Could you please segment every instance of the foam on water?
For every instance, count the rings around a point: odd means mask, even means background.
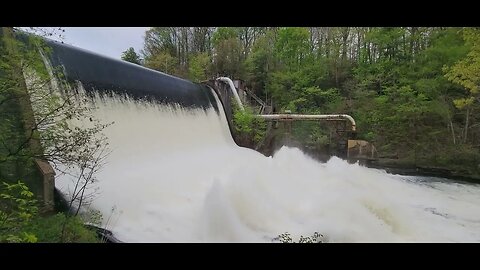
[[[300,235],[309,236],[316,232],[323,234],[327,242],[480,242],[480,186],[443,182],[426,182],[419,178],[393,175],[333,158],[326,163],[317,162],[295,148],[283,147],[272,157],[266,157],[255,151],[237,146],[232,140],[223,111],[220,115],[213,110],[190,110],[179,107],[140,102],[118,97],[110,98],[97,95],[95,99],[97,109],[93,115],[106,123],[115,121],[105,132],[109,139],[111,152],[103,169],[99,172],[97,185],[99,192],[91,205],[102,212],[105,224],[120,240],[128,242],[270,242],[281,233],[288,232],[297,240]],[[57,187],[65,191],[69,189],[71,179],[63,175],[56,180]]]

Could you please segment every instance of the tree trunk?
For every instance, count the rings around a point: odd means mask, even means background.
[[[326,57],[329,58],[330,54],[330,49],[331,33],[332,29],[330,27],[328,28],[327,29],[327,34],[325,42],[325,49]]]
[[[347,27],[343,30],[342,37],[342,43],[343,41],[342,48],[342,60],[345,60],[347,56],[347,44],[349,33],[349,27]]]
[[[335,78],[335,84],[338,89],[339,86],[339,69],[337,61],[337,59],[335,59],[334,62]]]
[[[357,43],[356,60],[358,62],[360,62],[361,54],[361,32],[360,28],[361,30],[360,26],[357,33]]]
[[[367,50],[367,55],[368,63],[372,64],[370,63],[372,63],[371,48],[371,44],[369,41],[367,44],[366,42]]]
[[[454,129],[452,121],[450,119],[450,127],[452,135],[453,143],[455,146],[456,142],[456,141]]]
[[[415,42],[416,44],[416,37],[417,27],[411,27],[410,45],[410,56],[412,60],[413,63],[414,61],[414,57],[416,53],[415,49],[416,47]]]
[[[309,29],[310,33],[310,52],[313,53],[315,49],[316,38],[315,29],[314,27],[310,27]]]
[[[468,130],[469,120],[470,108],[467,108],[466,115],[465,125],[464,134],[464,138],[463,143],[466,143],[467,141]]]
[[[324,29],[322,28],[318,29],[319,33],[317,44],[317,56],[319,57],[324,56],[323,52],[324,36]]]

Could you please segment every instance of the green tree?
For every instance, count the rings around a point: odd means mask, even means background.
[[[108,153],[106,138],[101,131],[111,123],[102,123],[92,115],[92,107],[87,98],[69,90],[61,70],[49,68],[47,57],[50,50],[41,37],[29,35],[6,28],[1,28],[0,49],[1,53],[0,62],[2,69],[0,73],[0,108],[1,118],[8,121],[1,121],[0,128],[0,170],[6,181],[12,181],[12,178],[20,179],[26,176],[21,170],[36,171],[34,159],[42,159],[50,162],[58,172],[64,173],[75,176],[74,184],[75,188],[69,199],[70,209],[76,216],[90,194],[86,191],[95,180],[96,173],[103,164],[103,160]],[[75,121],[82,121],[89,118],[89,123],[81,126],[75,125]]]
[[[306,63],[306,61],[310,60],[310,47],[309,30],[306,28],[293,28],[289,27],[280,29],[278,33],[278,37],[275,44],[276,54],[281,63],[289,70],[294,70]]]
[[[37,242],[37,237],[33,234],[25,229],[25,228],[35,216],[38,210],[36,205],[36,201],[33,197],[33,194],[24,183],[19,181],[14,184],[10,184],[3,182],[0,188],[0,243],[5,242]]]
[[[249,147],[253,148],[265,137],[266,133],[267,124],[263,119],[256,117],[252,109],[248,106],[244,106],[244,110],[239,109],[236,104],[233,107],[233,116],[234,134],[237,139],[237,143],[241,146]],[[237,103],[232,102],[233,105]]]
[[[140,57],[135,51],[133,47],[131,47],[122,53],[121,59],[135,64],[141,65],[141,61]]]
[[[345,113],[353,115],[357,122],[360,138],[374,141],[378,150],[387,153],[397,153],[400,159],[410,159],[416,163],[461,168],[460,160],[470,160],[463,166],[473,172],[478,149],[473,146],[480,144],[479,118],[475,112],[479,109],[477,89],[477,29],[437,27],[235,27],[202,28],[163,27],[150,29],[145,38],[145,61],[150,67],[197,81],[216,76],[228,76],[245,81],[249,89],[273,106],[275,113],[286,109],[300,113]],[[323,142],[328,134],[324,127],[307,127],[310,123],[293,125],[293,133],[304,134],[298,138],[322,137]],[[198,52],[203,52],[210,56],[211,62],[206,66],[206,57]]]
[[[153,69],[169,74],[176,75],[178,67],[177,63],[177,59],[171,55],[167,52],[161,52],[156,54],[145,60],[145,66],[149,68]]]
[[[217,29],[212,38],[212,43],[214,47],[213,54],[213,73],[217,76],[226,76],[234,78],[241,78],[244,73],[242,45],[237,33],[236,29],[226,27],[222,27]]]
[[[238,33],[236,28],[228,27],[219,27],[214,33],[212,37],[212,43],[214,46],[218,46],[221,42],[234,38],[238,38]]]
[[[256,93],[260,97],[267,101],[271,94],[267,90],[267,85],[269,77],[276,69],[276,60],[274,55],[275,33],[270,30],[263,35],[257,38],[254,44],[251,52],[245,62],[246,72],[247,70],[246,76],[247,82]]]
[[[463,137],[463,143],[467,142],[469,127],[471,122],[470,115],[473,109],[474,103],[479,101],[480,95],[480,30],[473,28],[467,28],[463,30],[464,38],[467,43],[471,48],[466,58],[459,61],[449,68],[445,68],[447,79],[464,87],[467,91],[466,95],[453,101],[457,108],[465,110],[465,121]]]
[[[177,51],[176,30],[172,27],[153,27],[145,32],[144,48],[143,52],[145,60],[146,60],[161,52],[165,52],[171,55],[176,57]]]
[[[207,79],[208,75],[208,71],[210,67],[210,58],[207,53],[199,53],[199,54],[191,56],[191,58],[189,62],[189,79],[195,82],[199,82]]]
[[[82,219],[78,217],[71,217],[62,213],[49,216],[43,216],[38,213],[37,201],[33,198],[33,194],[24,183],[18,181],[17,183],[11,184],[3,182],[0,188],[0,243],[7,242],[24,242],[28,243],[43,242],[99,242],[95,232],[85,227]]]

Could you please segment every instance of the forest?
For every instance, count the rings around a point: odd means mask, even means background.
[[[445,168],[463,175],[478,177],[480,170],[480,123],[477,114],[479,107],[480,59],[480,28],[422,27],[152,27],[145,34],[144,49],[136,53],[132,47],[123,53],[122,59],[160,71],[197,82],[226,76],[244,81],[249,89],[273,107],[275,112],[289,110],[293,113],[343,113],[352,115],[357,121],[359,139],[370,141],[376,146],[379,156],[394,156],[406,164]],[[318,136],[309,140],[321,140],[321,131]]]
[[[406,167],[425,167],[442,170],[478,182],[480,178],[480,119],[478,115],[480,96],[480,28],[426,27],[154,27],[145,32],[144,48],[138,52],[128,47],[121,56],[123,60],[196,82],[202,82],[224,76],[243,81],[247,88],[273,108],[274,113],[290,112],[301,114],[350,114],[358,124],[356,138],[374,143],[379,158],[384,158]],[[73,94],[62,99],[52,94],[47,86],[53,82],[50,72],[61,73],[61,70],[47,70],[39,54],[13,37],[13,30],[4,26],[0,32],[0,142],[0,242],[106,242],[105,237],[99,235],[98,227],[105,218],[107,226],[113,212],[104,216],[97,210],[80,214],[79,209],[89,198],[84,193],[96,179],[96,173],[104,162],[108,143],[102,134],[102,130],[113,123],[101,123],[91,117],[91,111],[76,102],[66,102],[75,98]],[[45,208],[41,198],[43,185],[37,172],[36,161],[40,158],[49,162],[58,170],[57,164],[65,164],[80,169],[73,192],[55,204],[64,204],[65,209],[59,211]],[[324,145],[329,143],[326,126],[311,124],[294,125],[294,132],[304,145]],[[251,128],[265,128],[265,124],[254,120],[252,110],[248,108],[249,114],[242,115],[243,130],[264,137],[264,132]],[[67,125],[72,118],[90,120],[92,127],[78,128]],[[32,44],[49,52],[42,39],[30,37]],[[25,74],[36,74],[35,80],[26,80]],[[27,108],[36,108],[36,116]],[[282,234],[288,243],[288,234]]]

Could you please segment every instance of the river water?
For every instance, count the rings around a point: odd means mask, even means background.
[[[105,130],[111,151],[106,164],[98,174],[97,191],[90,207],[103,213],[103,226],[112,231],[116,238],[126,242],[275,242],[278,235],[287,232],[296,240],[300,235],[309,236],[317,232],[322,233],[324,242],[480,242],[480,185],[453,182],[438,178],[391,175],[382,170],[368,168],[333,157],[326,164],[315,161],[296,148],[282,147],[270,158],[255,151],[237,146],[232,139],[223,110],[219,114],[213,110],[193,109],[136,101],[123,97],[101,97],[97,94],[94,100],[97,107],[93,115],[106,123],[116,122]],[[66,193],[73,188],[73,180],[64,175],[56,179],[56,187]]]

